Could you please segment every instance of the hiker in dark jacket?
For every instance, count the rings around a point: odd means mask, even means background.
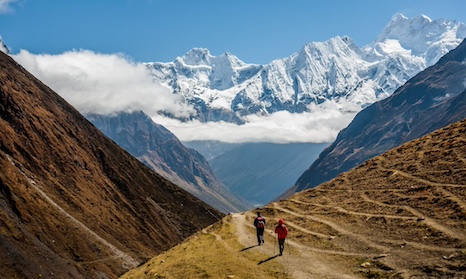
[[[284,246],[285,242],[288,232],[288,230],[285,224],[283,219],[279,219],[278,224],[275,230],[275,232],[277,235],[279,247],[280,256],[284,255],[283,254]]]
[[[254,226],[256,227],[256,231],[258,243],[258,245],[260,245],[264,243],[264,232],[266,224],[266,221],[264,217],[262,217],[260,212],[257,212],[257,216],[254,221]]]

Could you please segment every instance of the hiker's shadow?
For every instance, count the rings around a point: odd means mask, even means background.
[[[272,256],[266,259],[259,262],[258,265],[262,264],[263,263],[267,262],[279,256],[280,255],[276,255]]]
[[[248,250],[257,246],[260,246],[258,245],[255,245],[251,246],[244,248],[241,250],[239,251],[242,252]]]

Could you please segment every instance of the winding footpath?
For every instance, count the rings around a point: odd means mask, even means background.
[[[252,248],[256,251],[269,256],[257,264],[265,264],[270,260],[277,260],[284,265],[287,270],[292,277],[298,279],[317,278],[342,279],[361,278],[354,275],[354,271],[342,269],[341,265],[334,266],[331,261],[326,261],[322,253],[345,255],[346,253],[339,251],[330,251],[318,249],[304,245],[288,239],[286,243],[284,254],[282,257],[278,256],[278,251],[277,244],[273,242],[275,235],[273,229],[266,229],[266,244],[257,247],[257,243],[254,226],[246,219],[246,213],[237,213],[232,215],[232,219],[237,231],[238,240],[241,245]],[[302,229],[294,225],[292,229]],[[323,237],[329,237],[325,235],[320,235]]]

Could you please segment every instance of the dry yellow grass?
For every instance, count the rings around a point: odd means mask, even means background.
[[[143,265],[127,273],[119,278],[126,279],[145,278],[149,279],[160,278],[172,279],[185,278],[262,278],[292,278],[286,272],[284,266],[277,261],[269,261],[259,264],[266,259],[271,257],[247,248],[239,242],[238,233],[235,225],[232,221],[232,216],[230,215],[223,220],[197,233],[181,244],[168,251],[152,259]]]
[[[298,193],[286,200],[271,203],[261,208],[262,215],[268,220],[265,245],[255,246],[256,242],[253,221],[256,212],[229,215],[220,222],[198,233],[179,246],[153,259],[143,266],[126,274],[123,278],[293,278],[297,279],[318,278],[335,279],[386,278],[466,278],[466,119],[389,151],[315,188]],[[284,218],[290,230],[284,257],[275,257],[273,225],[279,218]]]

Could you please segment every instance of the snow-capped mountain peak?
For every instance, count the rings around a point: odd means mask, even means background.
[[[186,65],[210,65],[212,57],[208,49],[202,48],[193,48],[180,58]]]
[[[364,49],[378,49],[379,52],[385,49],[390,51],[381,54],[391,54],[394,44],[398,44],[400,52],[411,51],[412,55],[425,58],[427,67],[433,65],[436,61],[450,50],[457,46],[466,36],[466,25],[458,22],[444,19],[433,20],[424,15],[417,16],[411,19],[401,14],[396,14],[388,24],[373,44]],[[386,44],[389,46],[381,46]]]
[[[202,48],[193,48],[181,57],[179,57],[175,60],[178,61],[185,65],[196,66],[208,66],[213,68],[226,67],[234,69],[235,68],[239,68],[247,66],[244,62],[239,59],[234,55],[228,52],[226,52],[219,56],[215,56],[211,55],[208,49]]]
[[[405,16],[401,13],[397,13],[391,18],[391,22],[390,20],[389,25],[404,21],[409,20],[409,18]]]
[[[466,37],[466,27],[463,23],[443,19],[433,20],[423,14],[411,19],[401,14],[396,14],[372,44],[359,48],[349,36],[337,36],[323,42],[310,42],[288,57],[277,59],[266,65],[246,64],[229,52],[218,56],[212,56],[207,49],[196,48],[171,63],[147,63],[148,68],[152,71],[155,80],[172,88],[174,92],[182,94],[187,102],[194,106],[199,114],[192,116],[202,121],[233,121],[241,124],[244,120],[240,117],[251,114],[268,114],[284,110],[298,113],[308,111],[314,106],[331,101],[337,103],[342,110],[356,110],[390,95],[409,79],[422,70],[438,61],[441,57],[454,48]]]
[[[357,58],[360,58],[356,50],[358,50],[353,41],[350,37],[346,36],[343,37],[337,36],[335,37],[323,42],[312,42],[305,45],[299,53],[298,56],[304,54],[320,59],[321,58],[326,58],[338,56],[341,57],[346,56],[352,56],[356,55]]]

